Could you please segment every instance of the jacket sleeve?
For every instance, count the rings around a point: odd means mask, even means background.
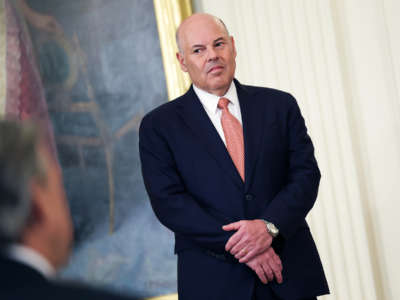
[[[139,148],[142,172],[145,186],[151,202],[152,207],[157,217],[163,225],[173,231],[176,235],[181,236],[194,242],[203,248],[218,252],[223,252],[226,243],[232,233],[223,231],[222,226],[230,222],[223,217],[207,208],[201,206],[185,187],[184,181],[181,177],[174,158],[173,153],[165,136],[161,132],[160,127],[155,125],[152,116],[147,115],[142,121],[139,131]]]
[[[289,99],[288,103],[289,107],[287,114],[287,121],[286,125],[288,144],[288,166],[287,183],[279,193],[272,200],[263,213],[263,218],[275,224],[284,238],[288,238],[297,231],[300,226],[305,223],[305,217],[314,205],[317,195],[321,175],[314,155],[314,148],[311,140],[307,132],[306,126],[297,103],[292,96],[288,94]]]

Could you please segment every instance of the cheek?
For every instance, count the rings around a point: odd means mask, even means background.
[[[198,64],[194,64],[193,68],[196,73],[200,75],[201,74],[202,74],[204,69],[204,65],[200,63],[196,63]]]
[[[198,80],[200,79],[205,78],[206,74],[204,73],[202,69],[197,66],[193,66],[190,70],[189,74],[192,79],[196,79]]]

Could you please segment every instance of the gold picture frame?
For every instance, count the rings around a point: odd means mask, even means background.
[[[178,300],[178,294],[175,293],[175,294],[166,295],[157,297],[148,298],[147,300]]]
[[[189,76],[181,70],[178,62],[176,58],[177,48],[175,37],[176,30],[183,19],[184,19],[192,14],[192,7],[191,0],[153,0],[155,13],[158,29],[165,76],[169,100],[172,100],[180,96],[187,91],[191,83]]]
[[[6,21],[5,8],[5,4],[4,0],[0,0],[0,116],[3,116],[5,114],[6,92],[6,50]]]
[[[175,39],[175,34],[179,25],[184,19],[192,14],[192,7],[191,0],[153,0],[155,13],[159,35],[160,45],[168,95],[168,100],[173,100],[186,92],[191,83],[189,76],[181,70],[178,62],[176,58],[176,54],[178,50]],[[178,300],[178,294],[173,294],[150,298],[147,300]]]
[[[191,0],[153,0],[155,13],[159,35],[160,44],[164,70],[168,95],[168,99],[172,100],[182,95],[189,88],[191,81],[187,73],[182,71],[176,58],[176,54],[178,50],[175,39],[175,34],[179,25],[184,19],[192,14],[192,7]],[[178,300],[178,294],[173,294],[150,298],[147,300]]]
[[[156,19],[159,35],[160,44],[168,94],[168,99],[172,100],[182,95],[189,88],[191,81],[187,73],[182,71],[176,58],[177,48],[175,37],[176,31],[179,25],[184,19],[192,14],[192,7],[191,0],[153,0]],[[178,294],[173,294],[150,298],[147,300],[178,300]]]

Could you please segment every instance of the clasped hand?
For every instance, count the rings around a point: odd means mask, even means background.
[[[282,283],[282,264],[279,257],[271,247],[272,237],[267,230],[265,224],[262,220],[243,220],[223,226],[223,230],[228,231],[236,230],[236,233],[234,233],[225,245],[225,250],[231,253],[240,263],[244,263],[255,271],[260,280],[264,283],[271,282],[275,276],[278,283]]]

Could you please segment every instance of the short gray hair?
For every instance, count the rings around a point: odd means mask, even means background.
[[[33,124],[23,123],[19,123],[12,121],[0,120],[0,241],[3,243],[14,242],[20,239],[22,231],[28,223],[31,211],[31,200],[30,183],[32,179],[37,178],[41,180],[45,178],[45,171],[43,159],[38,152],[38,146],[40,137],[39,132]]]

